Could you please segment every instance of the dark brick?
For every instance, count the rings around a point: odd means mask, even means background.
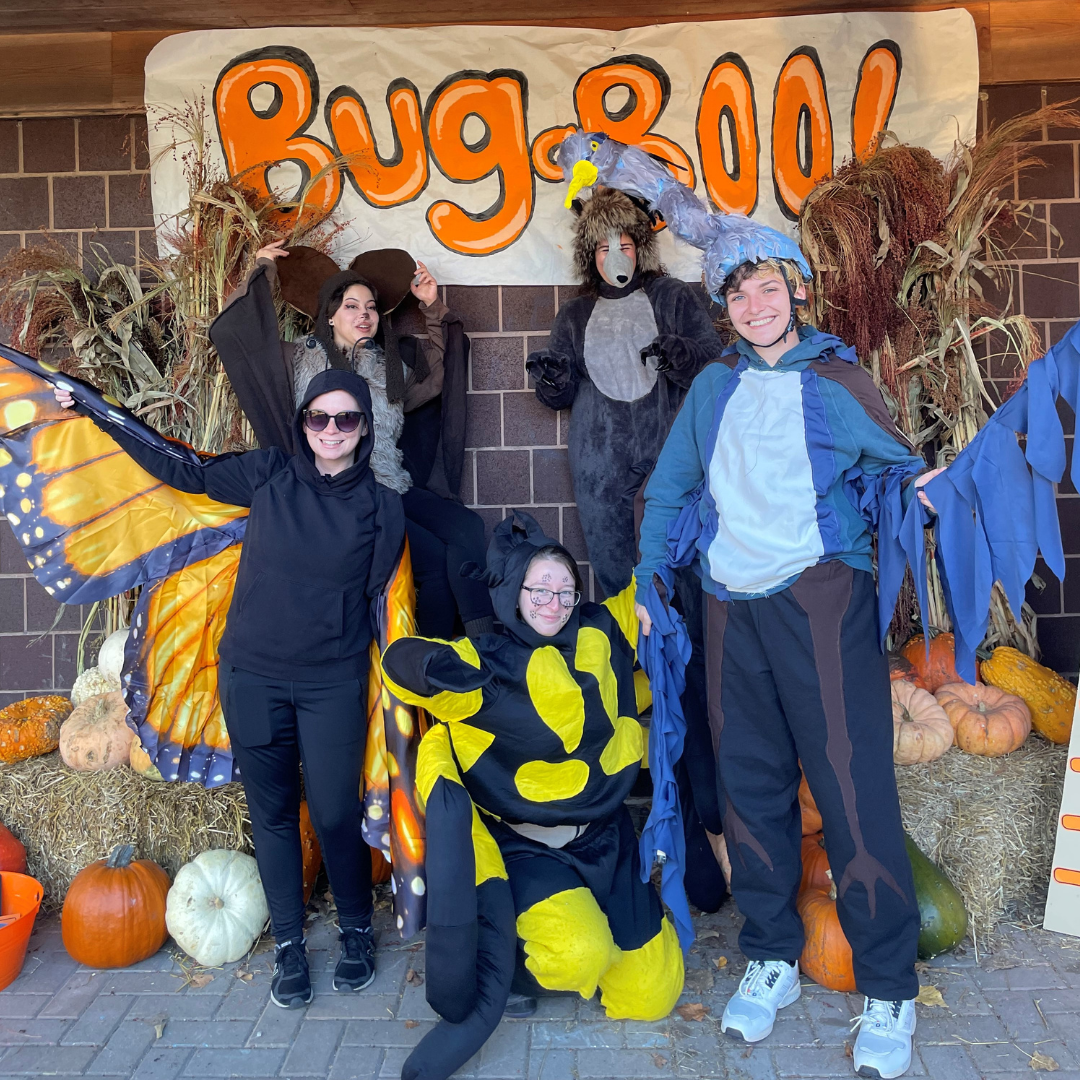
[[[18,121],[12,120],[0,121],[0,173],[17,173],[19,169],[19,140]]]
[[[1062,588],[1063,606],[1061,610],[1065,613],[1080,613],[1080,558],[1076,557],[1066,558],[1066,573]],[[1036,565],[1035,573],[1047,581],[1048,585],[1046,592],[1050,592],[1053,587],[1057,585],[1057,579],[1039,559]],[[1037,614],[1047,613],[1037,609]]]
[[[1045,87],[1047,104],[1055,104],[1063,102],[1075,102],[1080,96],[1080,82],[1050,84]],[[1073,127],[1061,128],[1050,127],[1046,136],[1051,140],[1076,140],[1080,135],[1077,128]]]
[[[525,346],[526,356],[536,351],[545,349],[549,347],[550,339],[550,334],[542,334],[538,335],[529,335],[526,339],[526,344]]]
[[[475,452],[468,448],[463,454],[463,466],[459,497],[468,505],[475,503],[475,473],[474,466]]]
[[[49,202],[48,181],[46,177],[0,179],[0,231],[32,231],[49,227]]]
[[[1060,342],[1067,332],[1075,324],[1075,320],[1057,321],[1051,320],[1046,325],[1047,331],[1042,338],[1044,348],[1047,348]]]
[[[556,444],[557,432],[557,414],[545,406],[529,391],[503,394],[503,444],[507,446],[551,446]]]
[[[467,400],[466,446],[474,448],[479,447],[500,447],[502,443],[501,394],[469,394]]]
[[[1074,675],[1080,665],[1080,615],[1066,615],[1057,618],[1051,617],[1040,619],[1037,623],[1037,634],[1042,654],[1042,662],[1053,670],[1066,675]]]
[[[103,260],[125,265],[134,266],[136,262],[136,232],[129,230],[120,231],[99,231],[84,236],[83,247],[84,261],[89,268],[100,268]]]
[[[988,100],[987,105],[987,118],[991,127],[997,126],[1002,122],[1018,115],[1038,109],[1042,104],[1042,88],[1040,84],[1030,83],[994,86],[987,87]],[[1037,141],[1041,136],[1037,132],[1027,138]]]
[[[1059,497],[1056,501],[1061,530],[1063,549],[1064,553],[1070,555],[1080,555],[1080,497]]]
[[[138,257],[142,265],[157,259],[159,255],[156,233],[153,229],[138,230]]]
[[[536,331],[550,328],[555,312],[555,289],[550,286],[502,286],[502,329]]]
[[[81,118],[78,125],[79,170],[83,172],[104,171],[130,171],[132,163],[131,148],[131,118],[127,116],[100,116]]]
[[[1016,215],[1010,227],[1001,231],[998,236],[997,241],[1008,258],[1021,259],[1046,258],[1048,254],[1047,243],[1046,208],[1043,203],[1032,207],[1030,214]]]
[[[524,352],[522,338],[481,338],[472,340],[471,360],[471,389],[476,390],[520,390],[525,388]]]
[[[0,578],[0,633],[23,633],[26,629],[24,615],[24,578]]]
[[[1060,143],[1056,144],[1045,144],[1031,148],[1031,155],[1045,163],[1045,167],[1035,165],[1020,172],[1018,186],[1018,199],[1070,199],[1074,197],[1075,191],[1074,149],[1071,144]]]
[[[1051,257],[1064,258],[1080,258],[1080,203],[1055,203],[1050,205],[1050,223],[1057,231],[1058,235],[1050,234],[1050,249]]]
[[[1030,318],[1076,318],[1080,313],[1080,282],[1077,263],[1027,264],[1023,269],[1024,311]]]
[[[477,503],[489,506],[524,504],[531,502],[529,452],[524,450],[501,450],[497,451],[476,451],[477,482]]]
[[[27,233],[25,247],[30,248],[43,248],[54,249],[58,244],[66,250],[76,264],[79,259],[79,243],[80,233],[73,231],[50,231],[41,230]]]
[[[129,175],[111,175],[108,180],[109,200],[109,227],[114,228],[153,227],[153,214],[150,192],[149,173],[134,173]]]
[[[11,691],[35,691],[53,689],[52,639],[48,637],[38,640],[33,636],[0,637],[0,689]]]
[[[31,119],[22,121],[23,155],[23,171],[27,173],[59,173],[75,171],[75,128],[74,119]]]
[[[1018,268],[1011,266],[997,267],[997,280],[983,280],[984,298],[994,313],[1000,315],[1016,313],[1019,308],[1020,297]]]
[[[520,506],[512,509],[520,510],[532,516],[538,523],[548,537],[558,542],[559,538],[559,508],[555,507],[531,506]]]
[[[606,599],[606,595],[599,581],[595,575],[591,573],[591,568],[590,566],[591,590],[591,600],[596,603],[601,603]]]
[[[499,330],[498,299],[498,286],[447,286],[446,305],[463,319],[465,332],[494,332]]]
[[[79,634],[73,633],[57,633],[52,636],[54,647],[54,689],[69,691],[77,675],[77,659]]]
[[[1041,590],[1032,579],[1026,586],[1026,600],[1028,604],[1037,615],[1054,615],[1062,613],[1062,587],[1056,576],[1042,560],[1037,559],[1033,575],[1040,579],[1043,584]],[[1066,560],[1066,578],[1080,578],[1080,564],[1071,576],[1068,571],[1071,560]]]
[[[1015,377],[1020,369],[1020,358],[1011,348],[1008,336],[998,331],[992,331],[985,339],[988,352],[989,370],[989,378],[1010,380]]]
[[[585,286],[578,284],[573,284],[569,285],[559,285],[557,289],[558,295],[558,306],[560,307],[570,300],[578,296],[585,295],[586,291]]]
[[[53,224],[55,229],[71,229],[102,228],[106,225],[105,184],[104,178],[99,176],[58,176],[53,179]]]
[[[34,579],[28,579],[26,589],[26,631],[46,632],[54,629],[76,631],[81,630],[83,620],[82,609],[79,605],[61,605],[54,599]],[[53,626],[59,612],[61,617]]]
[[[22,693],[12,693],[2,692],[0,695],[0,708],[5,708],[10,705],[25,699],[26,695]]]
[[[12,234],[0,234],[0,259],[4,258],[12,251],[21,247],[21,237],[17,234]]]
[[[1056,407],[1058,414],[1066,439],[1066,447],[1067,457],[1071,452],[1071,442],[1069,437],[1073,435],[1075,423],[1075,417],[1072,411],[1063,398],[1059,398],[1056,403]]]
[[[565,506],[561,508],[562,522],[562,543],[576,559],[583,562],[588,559],[588,553],[580,520],[576,506]]]
[[[148,130],[146,114],[139,113],[134,115],[134,135],[135,169],[140,170],[146,170],[150,168],[150,161],[148,145]]]
[[[568,452],[560,449],[541,450],[533,450],[534,497],[537,503],[571,503],[575,502],[569,466]]]
[[[489,543],[494,529],[498,522],[502,520],[503,516],[503,512],[502,508],[492,507],[479,507],[474,510],[484,520],[485,528],[485,544]]]
[[[28,570],[27,561],[9,525],[6,522],[0,526],[0,574],[26,574]]]

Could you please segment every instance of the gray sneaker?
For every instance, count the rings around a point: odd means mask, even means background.
[[[859,1032],[853,1048],[853,1064],[858,1077],[891,1080],[904,1074],[910,1066],[912,1051],[912,1038],[916,1025],[914,1000],[888,1001],[866,998],[862,1015],[855,1022]]]
[[[801,995],[798,965],[776,960],[770,961],[750,961],[737,992],[727,1003],[721,1023],[721,1031],[750,1043],[755,1043],[767,1037],[772,1031],[777,1010],[795,1002]]]

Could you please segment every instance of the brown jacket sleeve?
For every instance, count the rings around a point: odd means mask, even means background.
[[[430,374],[422,381],[418,381],[412,369],[406,367],[404,409],[406,413],[413,411],[439,395],[443,391],[445,345],[443,319],[450,311],[438,296],[431,305],[419,305],[425,320],[427,333],[421,344]]]

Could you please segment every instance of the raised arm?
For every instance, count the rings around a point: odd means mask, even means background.
[[[483,688],[490,683],[492,676],[484,667],[472,642],[467,639],[447,641],[417,637],[400,638],[388,646],[382,657],[383,673],[388,688],[404,702],[424,708],[441,720],[452,721],[464,720],[478,712],[483,702]]]
[[[418,378],[415,369],[407,367],[405,388],[404,411],[408,413],[418,408],[439,395],[443,390],[444,370],[445,336],[443,321],[450,311],[439,297],[437,282],[423,262],[417,261],[416,274],[410,286],[412,292],[420,302],[420,309],[425,321],[425,336],[419,339],[426,371],[422,379]]]

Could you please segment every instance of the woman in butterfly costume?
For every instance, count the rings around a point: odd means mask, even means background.
[[[572,557],[520,511],[497,525],[488,554],[486,578],[504,633],[451,641],[407,637],[391,644],[382,657],[385,682],[399,698],[427,709],[439,721],[420,743],[416,784],[426,805],[428,897],[427,996],[444,1021],[420,1044],[402,1071],[403,1078],[446,1078],[482,1046],[502,1015],[511,988],[525,1016],[529,997],[545,992],[575,992],[588,999],[599,989],[608,1017],[654,1020],[668,1014],[683,988],[683,959],[674,928],[664,916],[655,889],[641,877],[637,839],[624,802],[638,774],[644,749],[633,680],[638,628],[630,589],[602,604],[577,604],[581,589]]]

